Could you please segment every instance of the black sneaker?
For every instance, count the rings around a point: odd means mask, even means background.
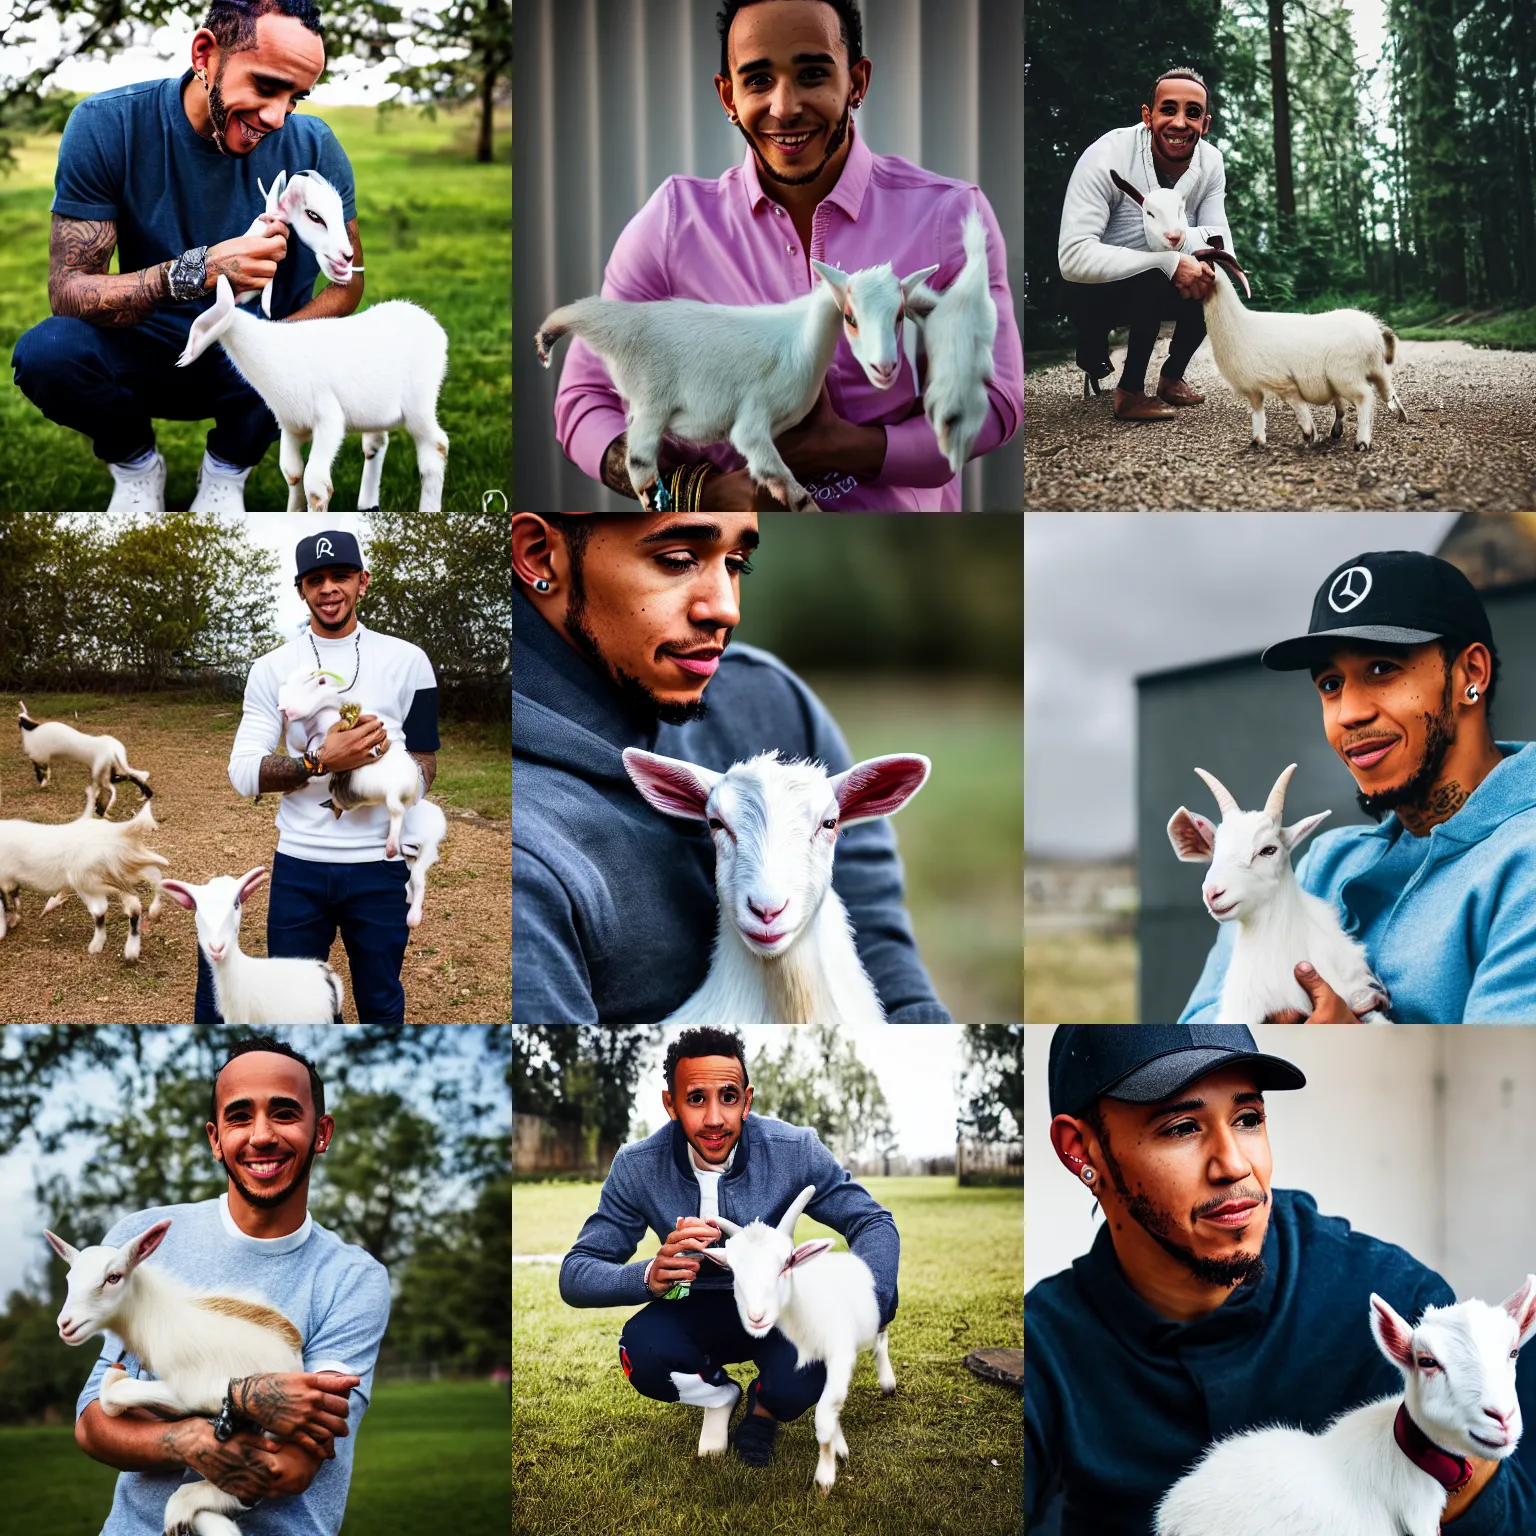
[[[769,1465],[773,1457],[775,1441],[779,1431],[778,1420],[761,1417],[754,1412],[757,1402],[758,1381],[754,1379],[747,1389],[745,1413],[733,1431],[732,1441],[736,1456],[747,1465],[760,1467]]]

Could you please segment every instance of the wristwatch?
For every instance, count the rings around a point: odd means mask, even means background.
[[[202,295],[206,281],[206,258],[208,247],[204,245],[186,251],[169,263],[167,273],[167,284],[172,298],[175,302],[182,303],[194,301]]]
[[[240,1427],[244,1420],[233,1405],[232,1382],[227,1388],[220,1414],[213,1424],[213,1430],[216,1440],[222,1443],[227,1442]]]
[[[326,773],[320,753],[307,750],[301,756],[301,762],[306,772],[310,778],[322,776]]]

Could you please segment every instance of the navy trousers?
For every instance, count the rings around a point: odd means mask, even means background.
[[[1160,269],[1150,269],[1127,279],[1101,284],[1063,283],[1069,309],[1077,329],[1077,366],[1102,378],[1109,353],[1109,331],[1120,326],[1128,327],[1127,354],[1118,387],[1137,393],[1144,391],[1146,373],[1162,320],[1176,321],[1168,356],[1161,370],[1162,377],[1177,381],[1207,333],[1202,301],[1182,297]]]
[[[70,316],[52,316],[20,335],[11,358],[16,384],[49,420],[88,436],[97,457],[108,462],[125,462],[154,447],[153,419],[189,421],[215,419],[206,446],[216,457],[240,469],[256,465],[280,434],[275,418],[254,389],[240,376],[220,346],[211,347],[186,369],[174,366],[186,339],[174,326],[103,328]]]
[[[816,1405],[826,1384],[826,1368],[820,1361],[796,1370],[796,1347],[775,1327],[764,1339],[755,1339],[741,1325],[732,1291],[695,1291],[677,1301],[656,1300],[629,1318],[620,1336],[620,1363],[632,1386],[649,1398],[672,1402],[680,1401],[679,1385],[671,1375],[698,1376],[709,1386],[722,1385],[729,1381],[724,1365],[751,1360],[758,1366],[757,1400],[776,1419],[789,1422]]]
[[[271,957],[327,958],[339,928],[350,966],[353,999],[361,1023],[404,1023],[405,993],[399,976],[408,939],[406,883],[410,872],[404,860],[330,865],[277,853],[272,862],[266,944]],[[199,946],[194,1023],[224,1023],[217,1009],[211,970]]]

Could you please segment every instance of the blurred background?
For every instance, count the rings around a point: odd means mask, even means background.
[[[509,1037],[505,1028],[368,1026],[286,1030],[286,1041],[317,1064],[338,1129],[328,1154],[314,1163],[309,1204],[315,1220],[368,1252],[390,1271],[392,1307],[362,1434],[342,1536],[505,1530],[511,1518],[506,1468],[509,1365]],[[59,1341],[55,1320],[65,1296],[65,1267],[43,1242],[45,1226],[81,1247],[96,1242],[117,1219],[152,1206],[214,1199],[228,1187],[204,1136],[210,1084],[230,1042],[249,1033],[240,1027],[9,1026],[0,1037],[0,1191],[0,1487],[12,1503],[26,1502],[37,1536],[91,1536],[105,1521],[116,1473],[82,1454],[73,1441],[74,1403],[100,1349],[97,1342],[73,1350]]]
[[[513,0],[519,50],[514,70],[519,122],[514,155],[515,210],[513,310],[517,508],[626,511],[635,505],[589,479],[565,458],[554,435],[553,404],[563,358],[545,372],[528,341],[551,309],[597,290],[617,235],[666,177],[673,174],[715,178],[744,159],[744,141],[724,116],[712,81],[719,63],[718,0]],[[875,67],[859,126],[875,154],[897,154],[935,173],[972,182],[988,196],[1007,244],[1009,283],[1018,317],[1024,296],[1021,76],[1024,32],[1019,0],[864,0],[864,51]],[[965,507],[1018,508],[1022,501],[1022,455],[1018,438],[967,465],[962,489]]]
[[[772,513],[760,515],[761,547],[752,557],[755,573],[743,583],[743,620],[735,636],[771,651],[802,676],[832,712],[856,759],[914,750],[934,761],[929,782],[891,822],[906,873],[908,903],[922,957],[951,1016],[962,1022],[1014,1022],[1021,1019],[1022,726],[1021,519],[1007,514],[964,514],[946,517],[862,516],[847,519]]]
[[[1299,763],[1287,794],[1287,816],[1332,809],[1327,826],[1364,824],[1352,778],[1323,735],[1318,700],[1305,674],[1268,672],[1257,659],[1264,646],[1306,632],[1314,593],[1328,572],[1365,549],[1410,549],[1437,554],[1460,567],[1481,591],[1502,660],[1492,723],[1497,740],[1527,741],[1536,735],[1536,676],[1518,663],[1536,644],[1536,514],[1422,513],[1029,514],[1026,522],[1026,1020],[1044,1022],[1166,1022],[1179,1016],[1217,932],[1199,897],[1200,871],[1177,860],[1166,835],[1167,820],[1180,805],[1213,816],[1215,803],[1192,769],[1201,765],[1226,784],[1241,805],[1260,806],[1284,766]]]

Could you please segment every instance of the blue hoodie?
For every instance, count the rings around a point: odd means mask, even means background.
[[[1320,834],[1296,870],[1300,885],[1344,914],[1346,930],[1363,942],[1373,967],[1391,994],[1390,1016],[1399,1023],[1536,1023],[1536,745],[1500,742],[1504,758],[1450,819],[1432,828],[1427,839],[1412,838],[1393,813],[1376,826],[1351,826]],[[1237,925],[1224,924],[1180,1022],[1214,1022]],[[1371,882],[1371,871],[1394,856],[1411,872],[1400,890],[1383,891]]]

